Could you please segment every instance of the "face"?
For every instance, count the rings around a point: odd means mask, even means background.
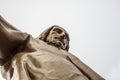
[[[59,48],[61,48],[65,50],[68,44],[67,35],[66,37],[65,30],[59,27],[53,27],[51,31],[50,31],[48,36],[47,37],[46,41],[50,44],[55,46]]]

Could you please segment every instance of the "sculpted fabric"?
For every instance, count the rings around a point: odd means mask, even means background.
[[[24,33],[17,29],[10,27],[12,25],[9,25],[1,16],[0,19],[0,38],[2,38],[0,41],[0,51],[1,49],[0,57],[1,61],[0,62],[2,67],[1,71],[3,76],[6,80],[105,80],[95,72],[82,62],[76,57],[67,51],[65,51],[68,50],[67,48],[63,46],[63,49],[58,48],[56,46],[48,45],[49,44],[43,41],[38,38],[36,39],[32,37],[28,34]],[[13,37],[12,38],[8,36],[7,36],[9,32]],[[4,39],[6,39],[7,37],[8,41],[4,42],[3,38]],[[19,35],[19,38],[17,38],[18,36],[13,36],[17,34],[14,33],[16,33]],[[16,44],[18,45],[13,45]],[[66,42],[65,40],[64,42]],[[49,37],[50,39],[50,36]],[[11,43],[12,42],[14,43]],[[8,46],[9,45],[11,46]]]

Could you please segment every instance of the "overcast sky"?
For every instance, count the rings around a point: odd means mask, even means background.
[[[70,49],[69,51],[75,55],[99,74],[107,80],[120,80],[120,76],[117,74],[120,74],[120,0],[0,0],[0,15],[4,17],[6,20],[19,29],[30,34],[34,37],[37,37],[42,31],[51,26],[56,24],[66,29],[68,32],[70,36]],[[1,76],[0,74],[0,80],[3,80]]]

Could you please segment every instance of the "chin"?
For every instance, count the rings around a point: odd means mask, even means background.
[[[57,47],[61,47],[62,43],[60,42],[55,42],[57,43],[52,43]]]

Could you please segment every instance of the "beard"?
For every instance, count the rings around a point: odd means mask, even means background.
[[[47,42],[48,44],[56,47],[60,49],[64,49],[64,43],[61,41],[57,39],[54,40],[48,41]]]

